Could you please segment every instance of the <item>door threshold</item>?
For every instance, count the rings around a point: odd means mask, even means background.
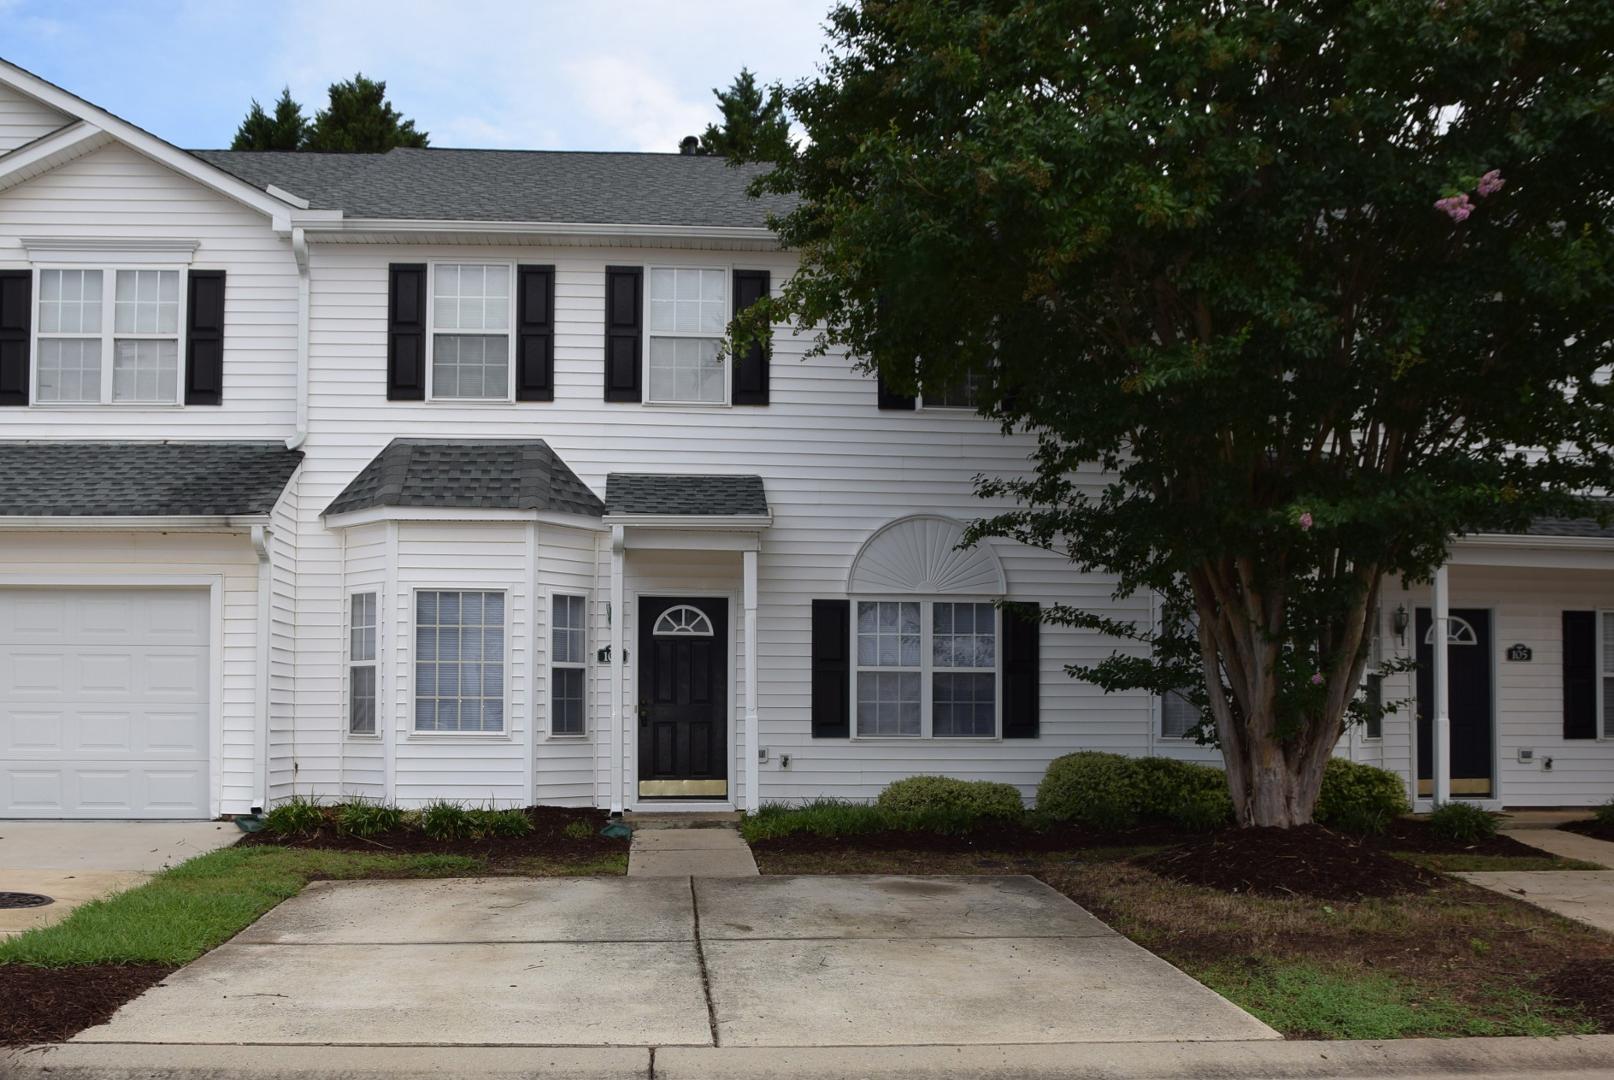
[[[653,798],[645,797],[626,809],[628,813],[652,813],[656,814],[677,813],[732,813],[736,811],[735,803],[724,801],[706,801],[672,797],[668,798]]]

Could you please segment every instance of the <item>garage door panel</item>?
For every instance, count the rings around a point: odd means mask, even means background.
[[[40,590],[0,589],[0,743],[5,761],[0,766],[0,816],[187,817],[207,815],[211,679],[208,593],[196,589]]]

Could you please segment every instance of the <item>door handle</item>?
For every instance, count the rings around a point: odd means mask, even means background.
[[[644,699],[640,699],[637,706],[637,714],[640,726],[644,727],[648,726],[650,709],[648,701]]]

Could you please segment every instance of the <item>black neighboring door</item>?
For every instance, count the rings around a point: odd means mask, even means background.
[[[1490,611],[1478,609],[1450,609],[1449,655],[1451,792],[1452,796],[1487,797],[1493,793],[1493,741],[1492,640]],[[1433,619],[1430,609],[1421,608],[1416,612],[1418,749],[1419,794],[1432,795],[1433,642],[1428,640]]]
[[[724,599],[644,597],[639,600],[638,735],[639,794],[641,798],[726,798],[728,794],[726,741],[727,733],[727,603]]]

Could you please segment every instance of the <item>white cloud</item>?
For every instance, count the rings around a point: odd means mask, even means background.
[[[698,102],[685,99],[671,84],[642,67],[616,56],[594,55],[566,64],[577,98],[590,115],[632,149],[669,151],[676,149],[681,137],[700,133],[715,117],[715,108],[710,101]]]

